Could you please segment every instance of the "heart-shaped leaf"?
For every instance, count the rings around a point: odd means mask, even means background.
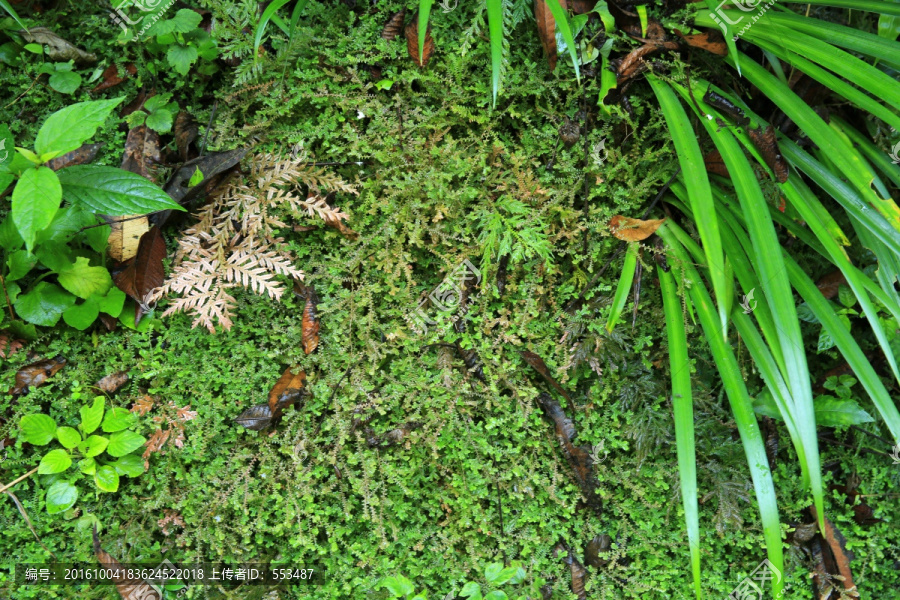
[[[65,511],[74,505],[78,496],[77,488],[68,481],[56,481],[48,490],[45,498],[48,514],[54,514]]]
[[[35,445],[42,446],[47,444],[55,437],[57,429],[56,424],[52,418],[43,414],[33,414],[24,416],[20,422],[20,428],[24,437],[24,441]]]
[[[71,466],[72,462],[71,458],[65,450],[59,449],[51,451],[43,457],[39,465],[38,474],[51,474],[63,472]]]

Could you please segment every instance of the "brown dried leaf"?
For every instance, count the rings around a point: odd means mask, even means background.
[[[578,15],[587,13],[593,10],[598,0],[569,0],[569,4],[574,15]],[[565,0],[559,0],[561,5],[565,9],[567,8]]]
[[[136,256],[142,236],[150,229],[149,220],[145,215],[129,215],[121,217],[112,217],[108,222],[111,229],[108,239],[108,255],[118,262],[125,262]]]
[[[841,285],[846,285],[847,283],[846,279],[842,271],[836,270],[822,277],[817,281],[816,286],[826,299],[832,299],[837,296]]]
[[[273,417],[268,404],[261,404],[249,408],[239,415],[235,420],[236,423],[250,430],[259,431],[264,429],[272,423]]]
[[[153,408],[155,402],[153,398],[147,395],[144,395],[136,401],[130,410],[133,412],[143,416]]]
[[[101,322],[104,326],[108,332],[114,332],[118,325],[118,319],[109,315],[105,313],[101,312],[99,316]]]
[[[717,150],[711,150],[704,158],[705,167],[708,173],[715,174],[725,177],[730,178],[730,175],[719,151]]]
[[[565,551],[566,555],[562,560],[570,567],[572,593],[580,600],[586,600],[587,596],[585,588],[585,583],[587,572],[583,565],[577,559],[570,548],[561,541],[554,549],[554,555],[557,556],[560,552]]]
[[[550,70],[554,70],[558,60],[556,39],[555,35],[555,20],[546,3],[546,0],[535,0],[534,7],[535,16],[537,23],[538,33],[543,47],[548,59]],[[566,0],[561,0],[560,3],[564,11],[567,7]]]
[[[182,110],[178,114],[175,120],[174,129],[175,140],[179,155],[182,161],[188,161],[190,144],[194,142],[198,136],[199,129],[196,121],[191,114],[186,111]]]
[[[424,67],[429,61],[435,49],[435,45],[430,32],[431,28],[430,23],[428,26],[423,47],[422,58],[420,62],[419,58],[418,37],[418,12],[413,17],[412,21],[406,26],[405,31],[407,42],[409,56],[413,59],[414,63],[420,67]]]
[[[851,597],[858,597],[850,566],[851,561],[855,558],[853,553],[846,549],[846,539],[828,518],[824,516],[825,530],[825,538],[834,560],[838,573],[842,579],[842,583],[844,588]],[[818,520],[817,512],[815,506],[811,506],[810,510],[814,519]]]
[[[776,421],[769,417],[764,416],[760,418],[761,424],[761,431],[764,437],[764,444],[769,466],[771,470],[775,470],[777,453],[779,448],[779,436]]]
[[[284,409],[300,400],[307,392],[305,388],[305,372],[301,370],[296,374],[292,373],[292,367],[288,367],[270,391],[268,397],[268,406],[271,417],[275,419],[279,417]]]
[[[703,96],[703,101],[723,113],[731,117],[737,123],[741,125],[747,125],[751,122],[742,108],[736,105],[727,98],[717,93],[713,89],[709,88]]]
[[[101,76],[103,80],[91,90],[94,93],[108,89],[118,85],[125,81],[126,77],[120,76],[117,65],[112,64],[104,70]],[[127,63],[125,66],[127,74],[132,76],[136,75],[137,71],[136,66],[132,63]]]
[[[635,49],[624,57],[613,62],[616,67],[617,79],[617,87],[621,88],[628,81],[647,69],[648,67],[645,61],[645,57],[653,53],[657,52],[660,48],[654,45],[646,44]]]
[[[772,170],[777,180],[781,183],[785,183],[789,175],[789,171],[787,162],[781,154],[777,143],[774,126],[769,125],[764,131],[760,128],[746,130],[751,140],[765,162]]]
[[[666,219],[652,220],[642,220],[616,215],[610,220],[609,225],[612,235],[621,240],[629,242],[634,242],[643,240],[653,235]]]
[[[610,550],[612,541],[609,535],[605,534],[601,534],[594,537],[587,545],[584,552],[584,560],[585,564],[592,566],[598,569],[604,568],[610,561],[600,557],[599,554]]]
[[[85,144],[77,149],[48,161],[47,166],[55,171],[71,166],[85,164],[93,161],[99,150],[103,145],[102,142],[97,144]]]
[[[164,274],[163,261],[167,253],[165,241],[158,227],[155,226],[141,236],[136,255],[126,267],[113,273],[113,280],[117,287],[137,302],[135,319],[135,323],[139,322],[141,315],[149,311],[146,303],[151,291],[163,285],[164,281]]]
[[[6,331],[0,331],[0,358],[9,358],[17,351],[24,347],[24,340],[13,337],[13,334]]]
[[[27,30],[19,30],[19,35],[27,42],[35,43],[45,46],[45,55],[52,61],[59,62],[73,60],[80,65],[97,63],[96,55],[83,51],[45,27],[35,27]]]
[[[567,117],[559,128],[558,132],[561,140],[562,140],[566,147],[570,148],[580,139],[580,128],[578,124]]]
[[[727,45],[721,33],[717,31],[709,30],[699,34],[683,34],[678,28],[673,31],[679,36],[690,46],[699,48],[720,56],[725,56],[728,52]]]
[[[153,175],[153,165],[161,163],[160,142],[159,134],[145,125],[141,125],[130,130],[127,134],[121,168],[140,175],[155,183]]]
[[[169,528],[176,527],[185,527],[185,523],[177,510],[169,509],[164,509],[164,517],[158,520],[158,526],[162,529],[162,533],[166,536],[169,536],[171,532]]]
[[[102,378],[95,383],[95,386],[107,394],[113,394],[128,382],[129,378],[129,374],[125,371],[118,371]]]
[[[8,392],[12,395],[15,396],[27,393],[32,388],[39,387],[60,370],[66,363],[66,359],[60,356],[35,362],[25,366],[18,370],[16,374],[14,387]]]
[[[302,342],[305,354],[309,354],[315,350],[319,343],[319,332],[320,326],[317,314],[317,309],[318,299],[314,289],[310,286],[304,286],[298,282],[294,282],[294,293],[305,300],[305,304],[302,321]]]
[[[146,92],[143,88],[133,101],[123,106],[119,113],[119,117],[124,117],[142,109],[147,99],[155,95],[155,91]]]
[[[118,592],[123,600],[134,600],[139,598],[143,600],[162,600],[161,595],[144,580],[127,578],[128,570],[123,568],[118,561],[105,551],[101,547],[96,525],[93,526],[93,547],[94,553],[101,566],[105,569],[109,569],[116,577],[110,578],[115,585]]]
[[[400,34],[403,29],[403,25],[406,11],[405,8],[393,14],[384,27],[381,36],[384,39],[388,41],[392,41]]]
[[[358,232],[355,231],[345,225],[341,219],[330,217],[332,216],[325,216],[324,220],[326,224],[338,230],[343,235],[349,239],[356,240],[359,236]]]

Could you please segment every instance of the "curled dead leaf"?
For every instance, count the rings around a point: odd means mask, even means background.
[[[6,331],[0,331],[0,358],[8,358],[16,352],[24,347],[24,340],[13,337],[15,335]]]
[[[271,424],[273,419],[271,410],[268,404],[260,404],[247,409],[235,419],[236,423],[250,430],[259,431],[264,429]]]
[[[86,164],[93,161],[99,150],[103,145],[102,142],[97,144],[84,144],[79,148],[70,152],[53,159],[47,162],[47,166],[55,171],[71,166]]]
[[[405,8],[393,14],[385,25],[382,32],[381,37],[388,41],[393,41],[402,31],[406,12]]]
[[[642,220],[616,215],[609,222],[610,231],[612,235],[621,240],[629,242],[634,242],[646,239],[655,233],[655,232],[665,221],[665,219],[653,220]]]
[[[296,295],[305,300],[305,306],[303,311],[302,326],[302,342],[305,354],[309,354],[315,350],[319,343],[319,323],[317,311],[318,298],[314,289],[310,286],[305,286],[295,281],[293,289]]]
[[[307,392],[305,385],[306,376],[304,371],[300,370],[296,375],[292,371],[293,367],[288,367],[270,391],[268,397],[268,405],[272,418],[275,419],[279,417],[284,409],[300,400]]]
[[[784,183],[788,180],[789,174],[789,169],[787,161],[781,154],[778,146],[774,127],[770,124],[764,131],[762,128],[750,129],[746,131],[765,162],[772,170],[778,182]]]
[[[59,62],[72,60],[80,65],[97,63],[96,55],[83,51],[59,36],[46,27],[35,27],[27,30],[19,30],[19,35],[27,42],[39,44],[45,47],[45,55],[52,61]]]
[[[113,394],[123,387],[129,381],[129,374],[125,371],[119,371],[103,377],[94,384],[96,388],[98,388],[108,394]]]
[[[47,380],[58,372],[67,363],[66,359],[61,356],[34,362],[19,369],[16,374],[14,387],[8,392],[14,396],[25,394],[32,388],[39,387],[44,384]]]

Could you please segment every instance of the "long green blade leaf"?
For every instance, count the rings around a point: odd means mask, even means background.
[[[497,96],[499,91],[502,65],[503,41],[503,19],[502,8],[503,0],[486,0],[491,51],[492,75],[493,106],[496,107]]]
[[[621,315],[628,298],[629,292],[632,286],[637,264],[637,255],[639,248],[638,243],[630,243],[624,261],[622,273],[613,300],[611,310],[606,325],[607,331],[612,331]]]
[[[580,82],[580,74],[579,63],[576,52],[576,45],[565,9],[561,5],[560,0],[546,0],[546,4],[551,12],[563,38],[566,43],[574,68],[577,80]]]
[[[278,10],[290,0],[273,0],[264,10],[257,25],[254,38],[254,58],[258,57],[258,53],[265,30],[269,22]]]
[[[11,5],[7,0],[0,0],[0,8],[4,9],[23,29],[28,29],[22,22],[16,12]]]
[[[418,40],[419,62],[421,65],[423,57],[425,41],[427,33],[427,29],[431,10],[434,0],[419,0],[418,21]]]

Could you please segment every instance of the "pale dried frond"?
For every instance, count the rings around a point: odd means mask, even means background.
[[[173,270],[164,285],[153,292],[149,301],[156,301],[165,296],[179,296],[171,301],[163,316],[179,312],[191,312],[195,317],[193,327],[200,325],[215,333],[216,324],[229,330],[237,300],[227,292],[231,288],[240,286],[277,300],[283,295],[285,288],[277,275],[303,280],[303,272],[295,266],[293,257],[284,247],[284,239],[275,236],[275,230],[289,227],[278,214],[269,211],[288,212],[297,217],[316,216],[330,224],[340,223],[350,216],[326,201],[322,190],[358,193],[356,187],[323,170],[310,167],[306,156],[296,152],[286,159],[270,154],[258,154],[251,159],[248,178],[233,177],[219,195],[197,213],[197,222],[183,233],[175,257]]]

